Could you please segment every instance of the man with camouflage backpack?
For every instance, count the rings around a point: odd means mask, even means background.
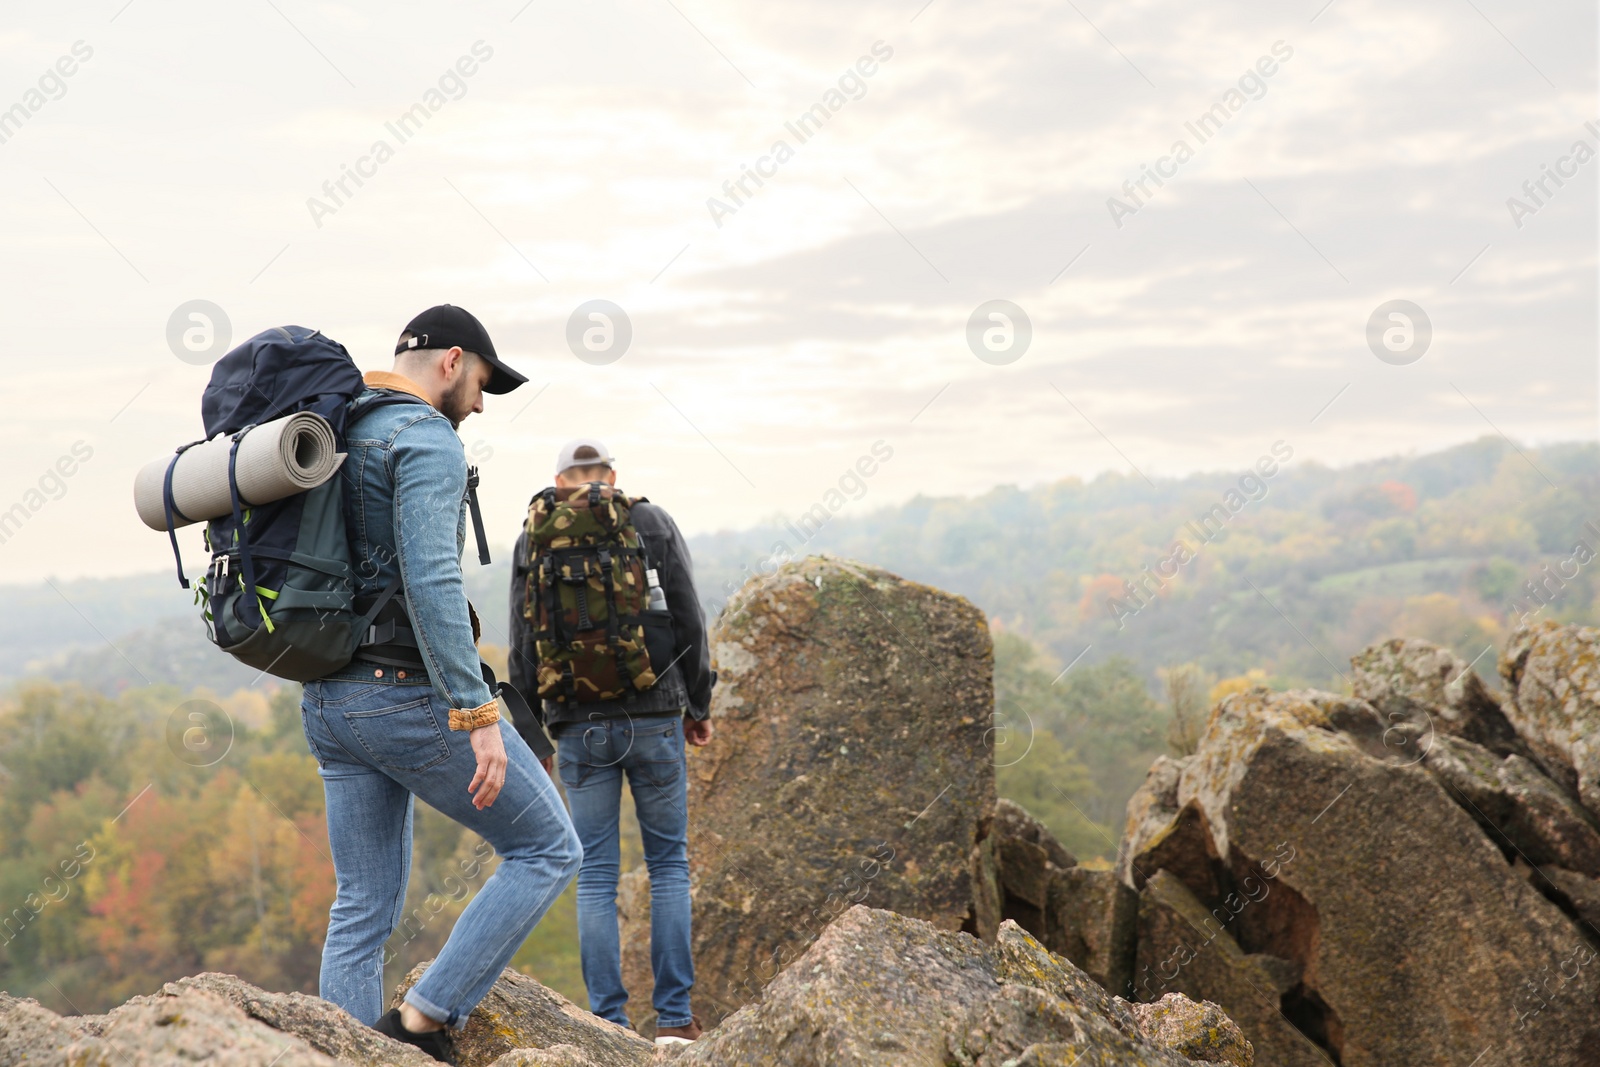
[[[709,703],[715,680],[688,548],[672,517],[646,500],[617,492],[613,458],[600,441],[582,438],[565,444],[557,459],[555,485],[536,494],[514,552],[511,588],[510,684],[526,692],[537,690],[557,743],[559,771],[584,853],[577,893],[581,959],[592,1012],[627,1027],[616,907],[621,781],[627,775],[639,823],[651,888],[651,949],[658,1044],[690,1042],[702,1033],[689,1005],[693,981],[688,880],[685,742],[699,746],[710,741]]]

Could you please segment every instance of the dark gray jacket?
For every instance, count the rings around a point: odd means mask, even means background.
[[[716,675],[711,669],[705,619],[694,583],[690,553],[681,532],[667,511],[647,502],[640,502],[631,509],[631,519],[650,561],[655,566],[672,618],[677,658],[654,686],[642,693],[620,700],[567,705],[550,701],[543,703],[548,726],[554,727],[561,723],[686,711],[695,719],[706,719]],[[522,616],[529,562],[525,531],[519,534],[514,551],[510,590],[510,648],[508,654],[508,681],[531,700],[536,699],[537,685],[532,623]]]

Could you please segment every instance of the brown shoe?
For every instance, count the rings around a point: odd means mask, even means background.
[[[692,1016],[689,1024],[684,1026],[670,1027],[658,1027],[654,1043],[661,1046],[693,1043],[702,1036],[703,1031],[700,1021],[697,1016]]]

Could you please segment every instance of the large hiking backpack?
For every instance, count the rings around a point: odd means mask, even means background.
[[[526,527],[527,569],[523,614],[534,626],[538,696],[557,703],[584,703],[625,698],[650,688],[673,662],[674,640],[669,610],[651,606],[654,571],[631,517],[631,509],[646,498],[631,498],[601,482],[573,488],[545,488],[531,499]]]
[[[206,524],[205,543],[213,558],[206,574],[196,581],[196,603],[203,603],[208,636],[220,648],[249,666],[292,681],[314,680],[348,664],[360,646],[374,641],[373,623],[401,588],[397,578],[370,603],[356,604],[352,551],[347,533],[344,478],[339,472],[317,487],[274,502],[251,506],[240,499],[232,463],[240,440],[259,424],[297,412],[314,412],[329,421],[340,452],[345,450],[345,429],[358,413],[390,403],[425,403],[405,394],[379,393],[356,403],[365,386],[360,372],[343,346],[314,330],[289,325],[264,331],[231,350],[216,365],[201,402],[206,441],[224,433],[233,439],[229,476],[233,512]],[[472,509],[482,563],[489,562],[478,513],[475,470],[468,472]],[[170,465],[167,489],[168,526],[181,586],[189,589],[171,522]]]

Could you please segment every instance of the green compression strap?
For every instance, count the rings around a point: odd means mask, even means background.
[[[269,634],[275,633],[275,627],[268,613],[265,604],[260,603],[260,597],[264,596],[270,600],[278,600],[279,592],[256,585],[255,589],[258,596],[258,602],[261,618]]]

